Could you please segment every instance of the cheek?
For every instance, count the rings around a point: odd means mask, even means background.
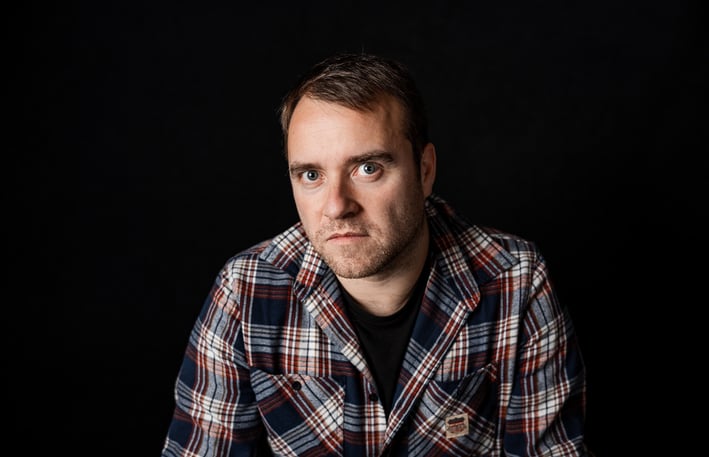
[[[299,212],[307,208],[307,198],[303,194],[301,190],[294,186],[292,188],[292,193],[293,199],[297,208]]]
[[[310,199],[299,196],[294,192],[294,199],[297,212],[301,221],[306,228],[307,229],[311,227],[318,219],[318,215],[316,210],[316,206]]]

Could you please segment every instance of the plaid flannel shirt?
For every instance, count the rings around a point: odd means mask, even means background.
[[[391,413],[387,419],[352,324],[348,320],[337,278],[313,249],[300,224],[231,258],[222,269],[194,326],[175,387],[176,406],[161,455],[165,456],[244,456],[265,453],[288,456],[504,456],[588,456],[583,437],[585,406],[585,370],[571,321],[555,296],[544,260],[534,244],[512,235],[468,224],[438,195],[428,198],[426,208],[432,242],[433,265],[400,374]]]

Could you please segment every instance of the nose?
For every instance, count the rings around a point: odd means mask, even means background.
[[[356,214],[358,206],[351,184],[348,179],[341,179],[331,179],[327,184],[327,193],[323,211],[323,214],[330,219],[340,219],[349,217]]]

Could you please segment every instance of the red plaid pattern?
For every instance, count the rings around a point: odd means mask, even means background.
[[[231,258],[222,269],[193,329],[175,388],[176,409],[164,446],[162,456],[236,456],[257,454],[267,444],[273,454],[287,456],[397,455],[402,456],[589,456],[584,443],[585,375],[583,362],[570,318],[556,299],[543,258],[534,244],[512,235],[468,224],[443,200],[434,195],[425,204],[432,236],[433,265],[399,379],[391,415],[387,421],[372,378],[346,313],[336,278],[309,243],[300,225]]]

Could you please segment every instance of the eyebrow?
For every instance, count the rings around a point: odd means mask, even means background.
[[[394,162],[394,156],[389,152],[381,150],[374,150],[348,158],[344,165],[348,166],[373,161],[378,161],[388,163]],[[319,168],[315,163],[301,162],[294,161],[289,166],[289,174],[294,177],[308,170],[318,169]]]

